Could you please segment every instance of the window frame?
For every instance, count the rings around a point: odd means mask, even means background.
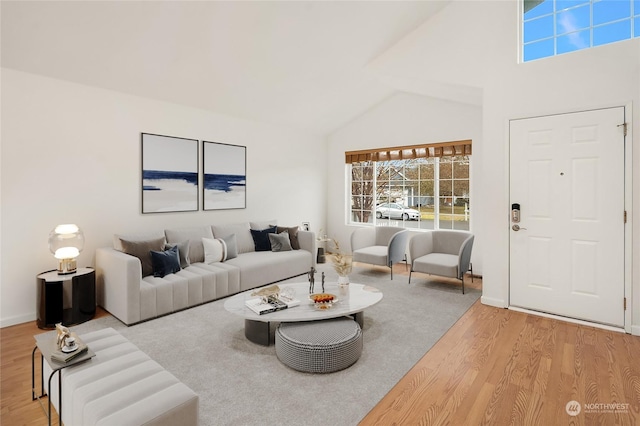
[[[443,229],[465,231],[471,231],[472,227],[471,212],[472,194],[472,154],[464,155],[449,155],[423,158],[359,162],[354,161],[346,163],[347,186],[345,208],[347,226],[400,226],[411,230],[420,231]],[[397,201],[397,198],[389,197],[385,199],[379,199],[378,192],[379,163],[398,162],[403,162],[402,172],[405,172],[406,161],[415,160],[422,162],[432,161],[433,167],[433,176],[422,178],[420,164],[418,164],[418,183],[433,180],[433,194],[408,195],[406,184],[412,180],[404,176],[401,191],[404,198],[402,202]],[[392,219],[390,214],[387,218],[378,218],[376,214],[376,207],[383,205],[402,204],[407,208],[420,211],[420,208],[404,205],[410,197],[414,203],[416,197],[433,198],[433,212],[434,218],[432,227],[422,227],[421,223],[430,219],[422,219],[421,213],[418,220],[405,220],[402,216],[398,219]],[[362,182],[371,182],[369,198],[371,203],[370,210],[362,210],[362,203],[359,203],[354,203],[354,178],[353,167],[366,167],[373,167],[371,178],[355,181],[363,189]],[[441,208],[442,198],[440,192],[440,182],[444,180],[440,175],[441,158],[452,158],[451,165],[451,177],[445,180],[451,180],[452,192],[450,196],[451,200],[451,212],[442,212]],[[459,178],[455,176],[455,164],[461,162],[459,158],[466,158],[466,178]],[[468,188],[466,196],[462,195],[456,195],[454,188],[455,181],[465,181]],[[466,199],[464,213],[460,214],[455,212],[456,198]],[[456,228],[457,216],[466,216],[463,221],[468,225]],[[445,220],[442,216],[448,216],[451,218]],[[368,194],[355,194],[364,197]],[[357,175],[363,177],[362,172]],[[447,223],[451,225],[442,227]],[[404,226],[408,225],[418,224],[414,226]],[[386,195],[390,194],[389,188]],[[355,204],[360,206],[355,208]]]
[[[563,0],[543,0],[552,2],[551,11],[525,19],[525,0],[520,0],[518,8],[519,45],[518,54],[518,63],[526,63],[577,51],[583,50],[640,37],[640,29],[635,27],[640,24],[640,10],[640,3],[636,0],[627,0],[629,4],[629,15],[606,21],[594,23],[594,6],[606,4],[605,0],[589,0],[560,9],[556,5]],[[589,8],[589,22],[587,26],[578,28],[572,31],[558,32],[558,16],[585,8]],[[552,17],[552,35],[525,41],[527,23],[531,23]],[[606,27],[628,22],[629,36],[609,41],[603,39],[596,44],[595,35]],[[588,46],[571,48],[559,52],[559,42],[588,31]],[[526,47],[538,43],[544,43],[552,42],[552,53],[526,59]]]

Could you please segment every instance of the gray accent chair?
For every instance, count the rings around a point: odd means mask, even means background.
[[[415,235],[409,240],[409,255],[411,259],[411,268],[409,276],[409,284],[410,284],[412,272],[417,272],[446,277],[455,278],[462,281],[462,291],[464,295],[464,275],[469,270],[471,265],[470,261],[474,238],[473,234],[463,231],[435,230]]]
[[[409,234],[406,229],[399,227],[369,227],[367,228],[359,228],[354,231],[351,236],[351,246],[353,257],[353,261],[385,266],[391,268],[391,279],[393,279],[393,273],[392,264],[402,261],[406,261],[406,250]]]

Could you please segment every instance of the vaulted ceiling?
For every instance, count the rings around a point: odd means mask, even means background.
[[[449,0],[439,1],[256,1],[1,1],[1,65],[8,68],[194,107],[239,117],[297,127],[327,134],[393,94],[398,89],[367,68],[369,64],[447,5]]]

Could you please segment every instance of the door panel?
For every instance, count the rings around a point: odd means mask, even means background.
[[[624,136],[620,124],[624,122],[624,107],[510,121],[510,200],[521,205],[519,230],[510,230],[510,305],[590,321],[619,326],[624,326],[623,300],[624,296]]]

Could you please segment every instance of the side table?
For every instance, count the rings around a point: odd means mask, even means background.
[[[96,311],[96,296],[95,273],[94,268],[78,268],[74,274],[60,275],[55,270],[42,273],[37,276],[37,326],[42,329],[55,328],[55,324],[60,323],[66,326],[82,323],[93,318]],[[63,288],[65,284],[70,282],[72,287],[72,295],[71,306],[65,309],[63,298]]]
[[[51,411],[51,383],[55,374],[58,373],[58,408],[59,424],[62,424],[62,379],[61,370],[86,362],[95,356],[95,353],[89,349],[84,353],[79,355],[66,363],[57,362],[51,359],[51,354],[56,350],[56,339],[48,338],[43,338],[40,336],[34,336],[36,340],[36,345],[32,352],[32,400],[38,400],[42,406],[40,399],[45,395],[44,376],[44,360],[46,360],[52,371],[48,379],[48,385],[46,389],[47,401],[48,406],[46,410],[42,407],[48,418],[48,425],[51,426],[52,422]],[[41,355],[40,384],[40,394],[36,396],[35,379],[35,354],[38,349]]]

